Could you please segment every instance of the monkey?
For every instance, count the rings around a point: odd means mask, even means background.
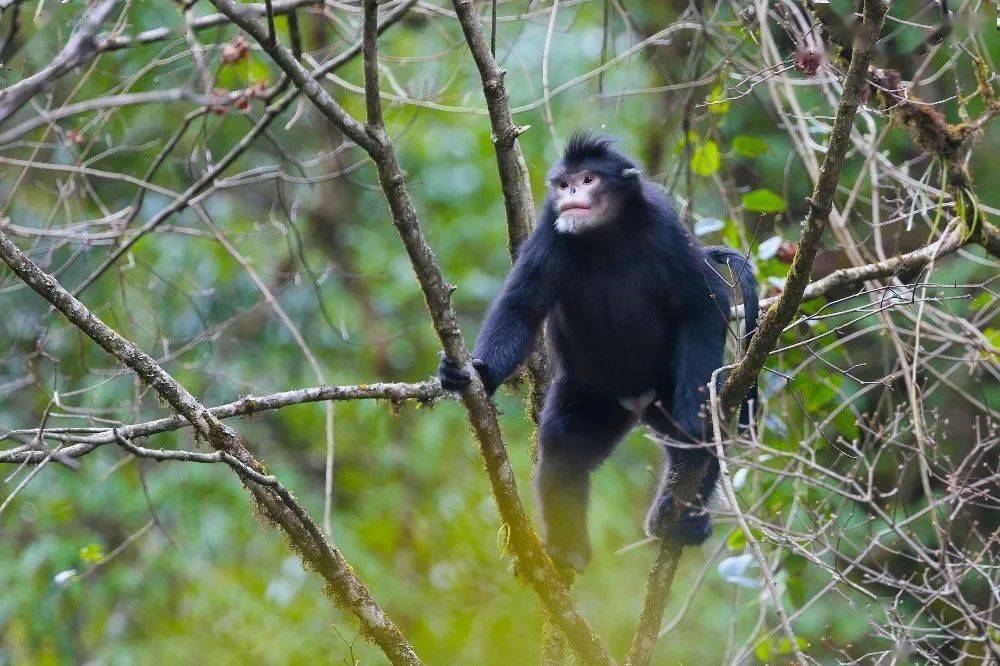
[[[621,151],[612,137],[576,132],[571,138],[560,161],[548,172],[548,189],[535,230],[519,249],[511,271],[488,311],[474,348],[472,365],[490,395],[511,375],[531,351],[539,327],[545,323],[545,342],[554,366],[539,420],[535,491],[546,548],[557,565],[581,572],[592,558],[586,524],[590,476],[631,429],[643,423],[665,439],[668,463],[645,521],[646,534],[685,546],[703,543],[712,533],[707,506],[719,476],[718,458],[704,445],[708,430],[704,409],[712,375],[723,363],[730,307],[729,284],[717,264],[728,264],[739,283],[745,307],[747,337],[755,330],[758,314],[757,282],[748,261],[739,252],[724,246],[705,247],[682,224],[668,196]],[[470,372],[442,353],[438,375],[444,390],[462,392],[471,381]],[[705,471],[694,503],[677,508],[671,491],[680,480]],[[744,404],[740,423],[748,421]]]

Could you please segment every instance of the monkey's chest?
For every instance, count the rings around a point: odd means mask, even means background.
[[[639,284],[615,285],[607,282],[580,286],[577,291],[559,300],[550,319],[550,335],[564,370],[583,382],[623,395],[638,395],[659,384],[660,377],[668,369],[673,347],[673,332],[668,305],[658,291]]]

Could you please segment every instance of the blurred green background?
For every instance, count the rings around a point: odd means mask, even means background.
[[[0,525],[0,663],[312,663],[323,661],[381,663],[384,659],[329,602],[277,535],[252,517],[248,497],[228,469],[210,465],[140,463],[107,446],[85,458],[78,472],[51,463],[5,508]],[[501,547],[498,518],[461,406],[446,400],[431,407],[364,402],[336,403],[333,541],[428,663],[520,664],[537,660],[539,624],[534,595],[517,580]],[[272,165],[288,177],[219,188],[203,202],[206,214],[275,293],[321,363],[329,384],[424,380],[434,372],[439,345],[370,164],[304,103],[286,113],[223,176]],[[772,235],[795,240],[810,186],[764,93],[704,105],[753,70],[756,45],[728,4],[721,4],[710,39],[683,29],[551,98],[553,131],[563,141],[576,126],[613,133],[657,180],[692,200],[696,218],[723,218],[726,227],[703,238],[752,250]],[[195,213],[186,209],[140,243],[82,297],[109,324],[144,347],[206,405],[319,383],[301,350],[244,270]],[[459,286],[453,298],[470,343],[509,266],[503,208],[478,75],[454,19],[422,10],[389,30],[381,41],[384,91],[406,92],[413,104],[388,103],[390,127],[427,235],[449,281]],[[10,221],[27,228],[64,227],[130,206],[138,190],[120,179],[45,169],[44,162],[142,176],[195,103],[182,101],[73,115],[0,146],[0,189]],[[0,430],[37,426],[54,392],[65,406],[49,425],[129,423],[167,413],[155,398],[8,274],[0,270]],[[655,546],[618,550],[643,538],[641,527],[661,453],[640,431],[596,474],[590,527],[596,557],[576,588],[582,609],[617,655],[629,645]],[[672,619],[705,569],[691,608],[658,646],[657,664],[718,663],[758,622],[760,592],[728,583],[715,570],[718,560],[744,551],[723,520],[710,543],[685,554],[665,618]],[[164,25],[175,31],[169,41],[102,54],[93,66],[67,76],[39,104],[56,106],[110,94],[202,86],[183,38],[176,4],[145,1],[127,6],[124,35]],[[547,65],[552,88],[589,71],[679,18],[684,3],[628,3],[629,29],[613,3],[585,2],[561,7]],[[515,119],[530,128],[521,138],[537,202],[558,147],[545,119],[542,67],[550,5],[501,3],[501,17],[529,10],[530,18],[500,22],[497,43],[514,106],[533,105]],[[322,517],[325,447],[323,405],[310,404],[234,421],[250,447],[317,517]],[[799,617],[795,628],[821,663],[885,648],[890,639],[872,633],[889,604],[848,593],[824,595]],[[814,363],[768,399],[768,445],[790,449],[815,432],[815,423],[862,385]],[[245,111],[234,107],[196,117],[152,180],[181,192],[246,133],[265,105],[253,99]],[[85,3],[23,3],[18,47],[2,74],[5,86],[50,62]],[[215,88],[235,91],[279,74],[259,50],[232,66],[220,63],[220,49],[236,33],[225,26],[198,32]],[[299,10],[305,49],[320,58],[356,40],[357,12],[335,5]],[[106,257],[106,244],[18,241],[66,286],[78,284]],[[531,424],[524,412],[524,389],[498,393],[504,430],[524,500],[530,504]],[[859,376],[880,377],[892,363],[884,340],[873,333],[823,356],[835,363],[868,362]],[[974,413],[947,392],[928,398],[941,411],[941,447],[966,446]],[[782,559],[787,601],[795,609],[830,580],[825,572],[789,555]],[[990,169],[1000,138],[992,128],[971,163],[983,203],[1000,207],[998,171]],[[923,31],[895,23],[877,58],[905,71]],[[775,215],[727,208],[719,188],[733,196],[766,187],[786,210]],[[951,259],[935,274],[940,283],[983,280],[990,267]],[[699,79],[726,52],[735,61],[698,86],[662,93],[614,95],[618,92]],[[944,99],[973,79],[967,64],[921,92],[928,99]],[[891,127],[882,147],[895,163],[920,157],[905,131]],[[769,494],[761,511],[781,521],[796,491],[791,479]],[[849,409],[827,426],[827,440],[863,438]],[[798,93],[805,109],[828,122],[833,110],[817,88]],[[903,250],[926,241],[928,228],[885,230]],[[778,664],[789,658],[777,635],[757,648],[756,658]],[[148,446],[195,448],[198,444],[184,431],[153,437]],[[788,269],[774,258],[757,262],[766,292]],[[327,87],[353,114],[363,114],[360,95],[329,81]],[[768,480],[755,472],[739,492],[748,505],[759,499]],[[809,354],[797,348],[772,359],[771,367],[795,369]],[[170,196],[147,194],[136,224],[170,203]],[[847,530],[854,516],[841,498],[809,497],[840,514]],[[997,405],[998,386],[985,380],[974,389],[986,405]],[[360,59],[335,73],[353,86],[361,83]],[[160,519],[107,562],[104,558],[150,522],[153,512]],[[4,498],[24,475],[4,468]],[[685,107],[692,103],[689,149],[683,148]],[[842,263],[831,240],[820,262]],[[853,183],[862,161],[854,157],[843,182]],[[3,130],[38,113],[41,106],[21,112]],[[708,164],[688,169],[699,145]],[[288,44],[288,20],[278,17],[279,36]],[[17,181],[27,158],[42,163]],[[300,181],[351,167],[339,178]],[[924,4],[896,3],[898,17]],[[960,315],[977,306],[964,300],[953,306]],[[66,582],[55,578],[70,569],[83,575]],[[888,463],[879,472],[892,480],[898,472]],[[990,32],[991,57],[1000,57],[1000,48]],[[837,452],[817,452],[836,467]],[[954,101],[941,108],[958,121]],[[857,404],[874,408],[877,392]],[[213,11],[200,1],[194,15]]]

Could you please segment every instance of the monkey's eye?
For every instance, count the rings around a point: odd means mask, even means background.
[[[587,175],[582,181],[586,184],[590,184],[594,181],[594,177],[590,175]]]
[[[568,186],[568,184],[565,180],[557,182],[560,189],[566,189]]]

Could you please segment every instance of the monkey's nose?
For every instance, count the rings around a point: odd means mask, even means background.
[[[576,187],[571,187],[571,194],[575,194],[577,189]]]

